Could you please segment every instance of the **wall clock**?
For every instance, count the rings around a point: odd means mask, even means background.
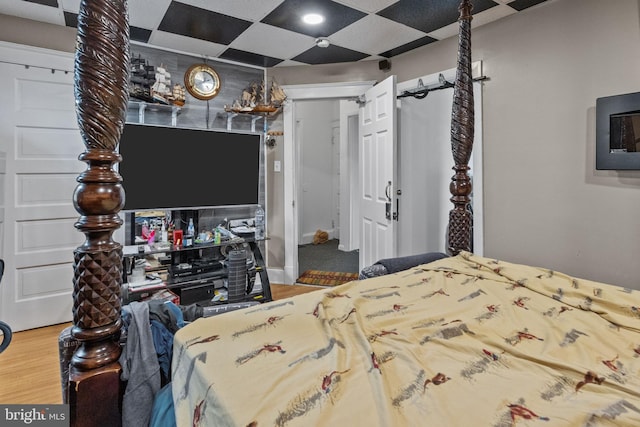
[[[196,98],[202,100],[209,100],[216,96],[220,89],[220,78],[216,71],[210,66],[206,64],[194,64],[187,69],[184,76],[185,87],[190,94]]]

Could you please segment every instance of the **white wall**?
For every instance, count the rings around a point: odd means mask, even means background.
[[[333,164],[332,124],[338,117],[338,101],[326,100],[315,101],[296,101],[297,146],[300,160],[298,188],[299,192],[299,234],[298,238],[300,244],[310,243],[318,229],[329,232],[333,232],[333,226],[332,221],[335,209],[333,202],[334,185]]]
[[[446,252],[445,231],[451,206],[448,200],[451,196],[448,187],[453,172],[451,168],[453,164],[449,139],[449,125],[437,125],[444,115],[450,117],[450,113],[438,109],[439,105],[452,105],[452,89],[429,93],[426,99],[402,98],[401,107],[398,112],[400,134],[398,139],[399,175],[399,184],[402,194],[399,198],[398,247],[398,255],[402,256],[432,251]]]
[[[640,91],[640,14],[638,0],[549,0],[544,3],[498,21],[472,29],[473,60],[483,60],[485,73],[490,79],[484,85],[483,96],[485,256],[546,267],[581,277],[640,289],[640,264],[637,260],[640,249],[640,171],[595,171],[595,102],[598,97]],[[456,66],[457,38],[453,37],[392,58],[392,69],[400,82]],[[315,75],[313,69],[300,67],[294,81],[285,80],[294,76],[293,69],[275,78],[284,85],[311,82],[328,77]],[[353,79],[362,78],[363,67],[361,63],[353,71]],[[343,70],[338,77],[349,79],[349,71]]]
[[[640,28],[638,0],[555,0],[475,30],[472,36],[473,60],[483,60],[488,81],[484,85],[485,252],[487,256],[551,268],[577,276],[640,289],[640,264],[637,260],[640,249],[640,171],[595,171],[595,102],[598,97],[638,91],[640,87]],[[394,68],[398,73],[411,73],[431,67],[443,68],[450,64],[455,39],[395,61]]]

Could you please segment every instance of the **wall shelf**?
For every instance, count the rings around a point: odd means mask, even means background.
[[[139,123],[145,123],[145,110],[156,111],[161,111],[166,112],[171,114],[171,126],[176,127],[177,125],[177,117],[181,111],[181,107],[174,105],[168,105],[156,103],[151,103],[144,101],[136,101],[130,100],[128,103],[128,108],[138,110],[138,119]]]
[[[261,120],[263,120],[263,127],[262,131],[266,133],[267,127],[267,120],[269,113],[234,112],[230,111],[224,112],[219,112],[217,116],[226,120],[226,130],[233,130],[233,120],[237,117],[249,117],[251,121],[251,132],[256,132],[257,127],[257,123]]]

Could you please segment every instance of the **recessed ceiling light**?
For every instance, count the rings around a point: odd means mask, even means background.
[[[303,22],[304,22],[311,25],[316,25],[322,23],[324,20],[324,16],[321,15],[316,13],[311,13],[304,15],[302,18]]]

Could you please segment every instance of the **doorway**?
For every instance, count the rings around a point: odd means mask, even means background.
[[[303,100],[340,100],[355,99],[373,85],[373,81],[360,82],[338,83],[288,86],[282,87],[286,92],[290,102],[285,103],[283,112],[284,138],[284,144],[283,163],[294,166],[290,168],[284,168],[284,223],[285,247],[284,283],[294,283],[299,276],[298,252],[299,240],[299,223],[298,219],[301,214],[299,207],[298,191],[300,184],[297,178],[299,168],[296,133],[297,127],[295,120],[297,107]],[[340,119],[341,157],[341,162],[345,161],[342,156],[344,147],[342,139],[346,137],[347,126],[345,117],[345,125]],[[346,214],[343,202],[340,212],[340,218],[343,222]],[[344,227],[339,225],[342,242],[344,241],[345,231]],[[340,178],[341,184],[348,177],[342,172]],[[340,199],[345,198],[345,193],[341,185]]]
[[[452,161],[450,150],[450,119],[452,96],[445,90],[435,97],[438,92],[431,93],[427,99],[414,105],[406,99],[399,118],[399,161],[403,166],[399,171],[398,181],[402,192],[399,196],[399,256],[416,253],[445,250],[446,222],[450,208],[450,195],[440,180],[440,173],[450,178]],[[284,169],[284,219],[285,259],[283,283],[294,283],[298,276],[298,212],[296,175],[298,166],[296,148],[295,112],[298,101],[317,99],[338,99],[353,105],[357,115],[358,108],[353,101],[374,85],[374,82],[357,82],[285,86],[290,102],[285,103],[283,114],[284,136],[283,162],[294,167]],[[475,98],[476,130],[471,165],[473,176],[474,254],[483,255],[482,132],[482,82],[475,82],[474,86]],[[397,84],[397,93],[426,85],[438,84],[442,77],[452,82],[455,77],[455,68]],[[341,140],[347,138],[347,123],[350,119],[357,124],[358,119],[347,115],[341,115]],[[482,76],[482,61],[472,63],[473,76]],[[359,245],[358,227],[352,227],[351,241]],[[340,219],[344,223],[348,204],[341,202]],[[347,243],[345,229],[340,225],[341,243]],[[353,199],[341,184],[341,198]],[[443,191],[437,195],[425,192],[427,188]],[[438,114],[426,120],[430,109]],[[341,174],[341,182],[348,179],[345,174]],[[435,104],[425,108],[424,101]],[[341,145],[341,155],[346,148]]]
[[[342,235],[350,236],[351,227],[349,215],[350,205],[344,209],[341,205],[350,201],[341,199],[341,185],[349,185],[341,180],[341,174],[349,175],[345,167],[349,165],[342,162],[341,145],[340,109],[342,101],[334,99],[296,101],[295,124],[297,163],[296,171],[298,211],[298,271],[300,275],[309,270],[358,273],[358,254],[357,249],[345,251]],[[347,218],[341,219],[343,209]],[[351,143],[357,146],[357,139]],[[347,242],[350,247],[352,242]]]

